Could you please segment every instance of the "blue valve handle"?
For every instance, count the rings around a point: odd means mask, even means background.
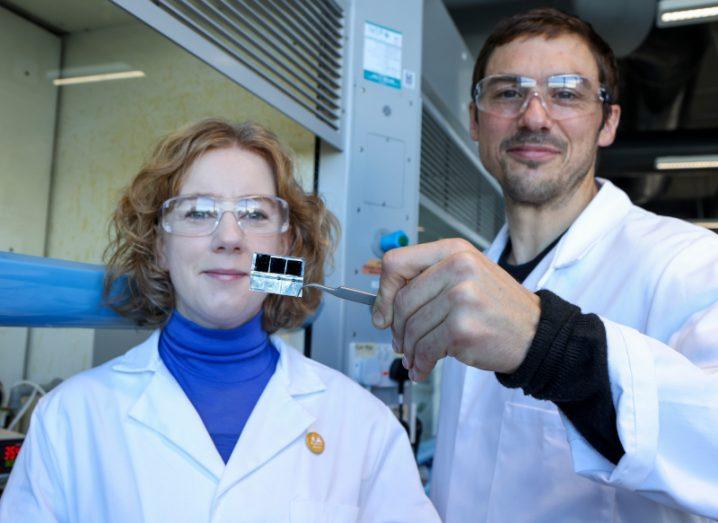
[[[383,235],[380,240],[380,246],[381,250],[385,253],[390,250],[395,248],[404,247],[408,245],[409,241],[408,235],[402,230],[398,230],[388,234]]]

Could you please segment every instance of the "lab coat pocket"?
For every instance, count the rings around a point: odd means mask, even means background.
[[[359,511],[358,507],[354,506],[332,503],[326,503],[310,500],[298,500],[292,501],[290,513],[290,523],[356,523]]]
[[[526,522],[612,521],[613,493],[611,489],[574,474],[566,433],[557,410],[552,404],[524,397],[520,397],[505,404],[498,447],[496,466],[490,494],[487,522],[521,521]],[[541,515],[539,520],[534,514]]]

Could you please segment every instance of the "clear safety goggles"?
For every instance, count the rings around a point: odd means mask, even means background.
[[[233,213],[240,228],[247,234],[260,235],[268,235],[286,232],[289,226],[289,212],[287,202],[279,197],[258,195],[244,196],[237,199],[220,199],[206,195],[190,195],[171,198],[163,203],[161,211],[161,225],[166,232],[183,236],[204,236],[212,234],[216,229],[225,213]]]
[[[531,77],[508,75],[494,75],[484,78],[475,85],[474,92],[474,102],[480,111],[494,115],[512,118],[516,117],[524,112],[533,98],[537,97],[544,109],[551,118],[557,120],[566,119],[591,113],[602,104],[611,102],[610,96],[605,87],[595,85],[588,79],[576,74],[562,74],[550,76],[540,81]]]

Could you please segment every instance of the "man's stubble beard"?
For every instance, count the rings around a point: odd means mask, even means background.
[[[562,171],[547,179],[541,179],[540,175],[517,173],[511,170],[509,166],[509,160],[505,155],[499,161],[504,176],[498,179],[503,190],[506,199],[516,204],[534,207],[545,207],[559,204],[569,199],[575,192],[591,171],[595,161],[598,146],[595,146],[592,150],[574,170],[567,177]],[[542,167],[539,162],[528,161],[522,163],[526,168],[534,170]]]

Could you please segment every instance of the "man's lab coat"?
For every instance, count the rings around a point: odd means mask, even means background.
[[[277,368],[252,413],[226,466],[191,403],[158,356],[158,330],[148,340],[121,357],[72,378],[44,397],[34,413],[29,432],[0,503],[1,523],[94,522],[115,523],[288,522],[318,523],[375,522],[438,522],[438,517],[422,489],[406,433],[389,410],[380,401],[341,374],[308,359],[273,336],[273,342],[280,352]],[[323,453],[314,453],[309,449],[321,450],[316,438],[311,446],[305,437],[315,431],[324,441]]]
[[[588,444],[552,403],[525,396],[520,389],[502,388],[493,374],[465,366],[451,357],[445,362],[431,497],[446,523],[485,522],[679,522],[704,520],[682,511],[718,518],[718,373],[718,235],[678,220],[657,216],[632,205],[627,196],[608,181],[600,181],[602,188],[556,246],[523,283],[529,290],[548,289],[589,313],[597,313],[603,321],[607,332],[609,377],[616,411],[618,432],[626,453],[615,467]],[[503,228],[486,254],[496,262],[507,243],[507,228]]]

